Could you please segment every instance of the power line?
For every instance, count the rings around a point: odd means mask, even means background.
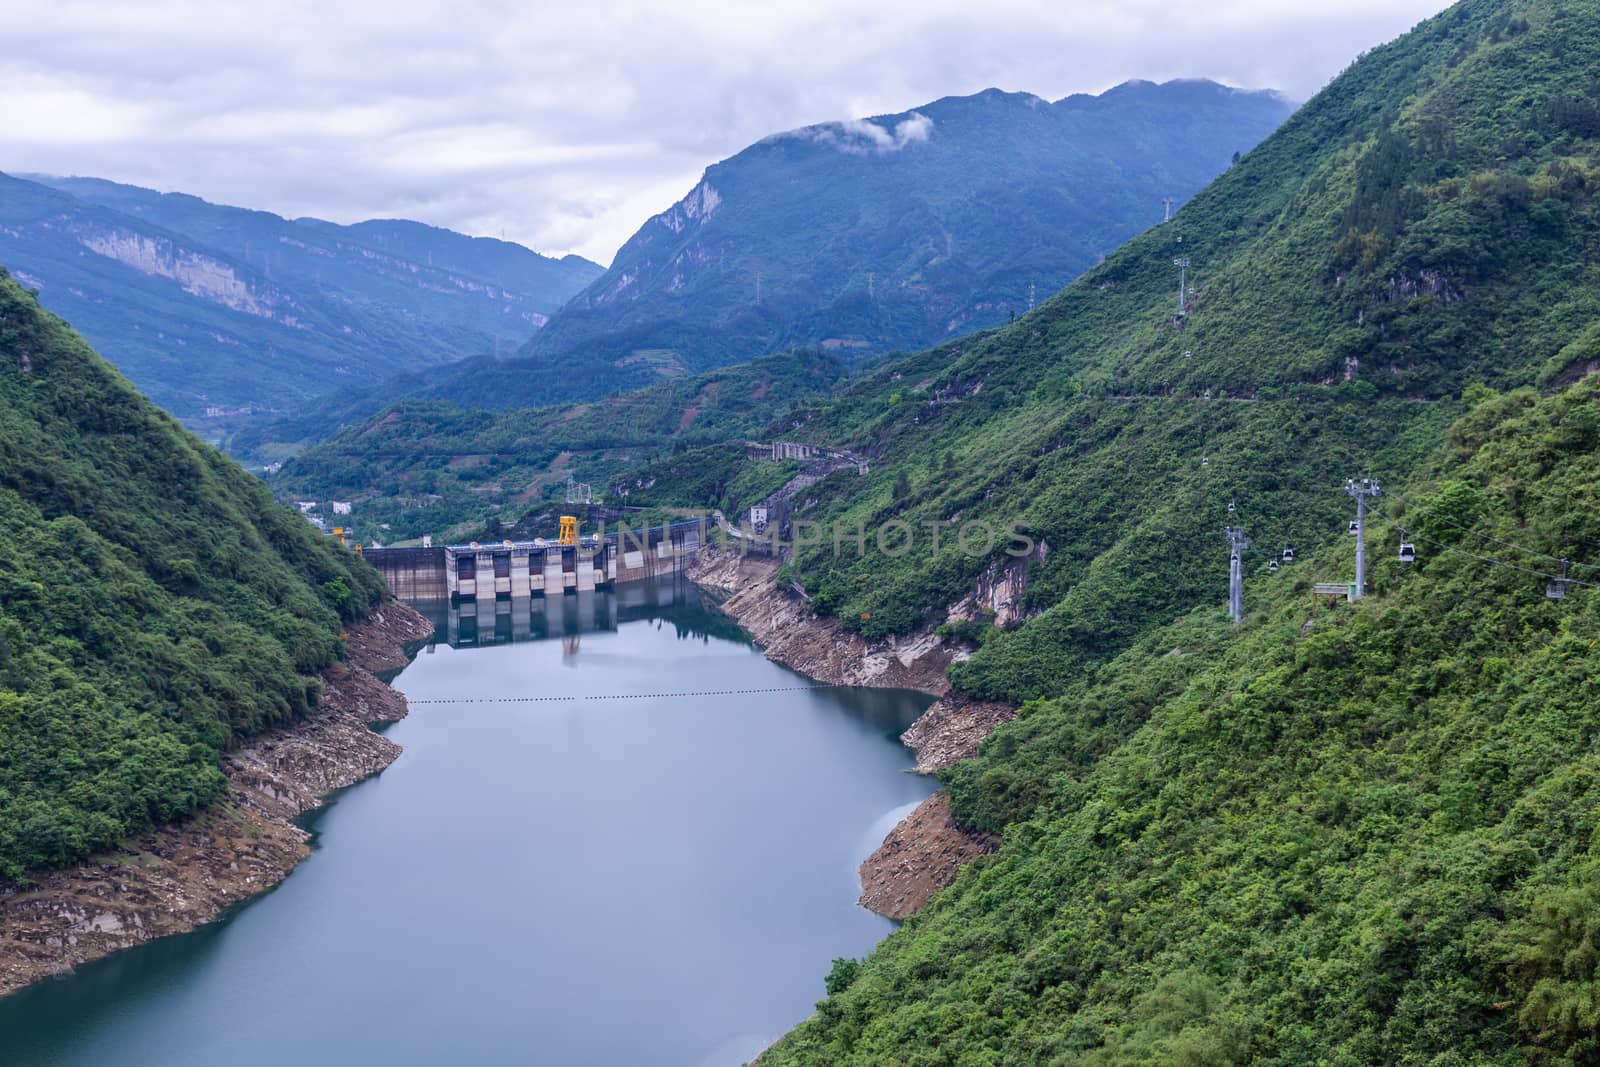
[[[1553,555],[1528,548],[1455,523],[1436,515],[1427,517],[1431,520],[1494,543],[1523,553],[1573,567],[1590,570],[1600,570],[1600,565],[1595,565],[1573,562],[1563,557]]]
[[[1443,543],[1402,527],[1396,526],[1403,536],[1425,542],[1443,550],[1457,553],[1476,560],[1552,581],[1559,581],[1569,585],[1575,585],[1593,588],[1600,588],[1600,583],[1586,581],[1554,574],[1485,556],[1454,546]]]
[[[777,693],[816,691],[850,687],[837,684],[813,684],[813,685],[693,691],[529,696],[501,696],[445,698],[407,698],[407,704],[414,705],[503,703],[543,703],[635,699],[693,698],[741,695],[761,695]]]

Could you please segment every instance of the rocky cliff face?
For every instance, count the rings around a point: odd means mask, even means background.
[[[901,735],[901,739],[917,756],[916,772],[922,774],[934,774],[958,761],[976,755],[979,746],[997,726],[1015,717],[1015,709],[1003,703],[974,701],[957,694],[947,695],[935,704]]]
[[[400,747],[370,730],[370,724],[401,719],[407,714],[405,699],[374,676],[405,666],[404,644],[427,637],[431,624],[406,606],[391,602],[349,629],[347,660],[323,671],[320,706],[304,722],[253,738],[223,759],[230,787],[227,798],[197,818],[141,834],[115,850],[66,869],[38,873],[32,888],[0,890],[0,995],[125,948],[212,922],[229,906],[259,894],[283,879],[309,853],[308,836],[292,820],[320,803],[323,796],[383,770],[400,754]]]
[[[828,684],[914,689],[940,696],[949,690],[944,671],[952,659],[952,650],[933,633],[875,644],[843,629],[836,619],[815,616],[797,593],[775,586],[776,563],[768,558],[743,555],[731,548],[710,548],[701,552],[687,572],[694,582],[725,595],[720,607],[740,624],[771,659]]]
[[[290,325],[296,324],[292,317],[276,314],[274,305],[282,301],[281,294],[257,292],[227,264],[197,251],[181,247],[170,241],[119,230],[96,230],[80,234],[79,241],[86,248],[149,276],[165,278],[179,284],[185,292],[241,312],[267,318],[278,318]]]
[[[1016,714],[1008,705],[974,702],[950,693],[944,669],[960,654],[931,631],[876,644],[843,629],[836,619],[815,616],[797,592],[777,586],[775,561],[716,547],[701,551],[687,573],[698,584],[723,596],[721,608],[738,622],[769,657],[823,683],[917,689],[941,698],[900,737],[917,756],[917,773],[930,774],[972,754],[993,729]],[[993,849],[992,841],[957,826],[950,816],[948,798],[942,790],[918,806],[861,865],[862,905],[887,917],[901,920],[919,911],[935,891],[953,882],[962,864]]]

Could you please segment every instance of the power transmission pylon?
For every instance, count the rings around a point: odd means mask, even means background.
[[[1229,526],[1224,529],[1230,545],[1229,573],[1230,577],[1229,602],[1229,613],[1234,624],[1242,623],[1243,616],[1242,569],[1242,554],[1250,546],[1243,528]]]
[[[1164,217],[1163,222],[1167,222],[1171,220],[1172,214],[1172,206],[1174,202],[1174,198],[1170,196],[1163,197],[1164,211]]]
[[[592,489],[589,483],[577,482],[569,471],[566,487],[566,504],[592,504]]]
[[[1368,478],[1347,479],[1344,489],[1347,495],[1352,496],[1357,501],[1357,517],[1354,524],[1354,532],[1357,539],[1356,546],[1356,573],[1350,599],[1358,599],[1364,595],[1365,583],[1365,566],[1366,502],[1368,498],[1381,495],[1381,487],[1378,479]]]
[[[1173,260],[1173,265],[1180,267],[1180,284],[1178,290],[1179,299],[1178,304],[1178,314],[1180,318],[1186,314],[1186,271],[1190,263],[1188,257],[1178,257]]]

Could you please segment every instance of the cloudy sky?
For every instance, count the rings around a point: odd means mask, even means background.
[[[272,211],[350,222],[369,217],[410,217],[475,234],[503,236],[549,253],[577,252],[604,263],[641,222],[685,194],[704,167],[771,133],[821,121],[903,111],[935,98],[996,87],[1056,98],[1078,91],[1097,92],[1128,78],[1206,77],[1305,99],[1359,54],[1448,5],[1441,0],[1241,0],[1200,4],[1182,0],[919,0],[915,3],[852,0],[501,2],[463,0],[418,6],[405,0],[252,0],[238,5],[178,0],[0,0],[0,80],[6,108],[0,127],[0,170],[100,176]]]

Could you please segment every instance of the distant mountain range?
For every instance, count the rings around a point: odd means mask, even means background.
[[[0,175],[0,261],[22,283],[38,289],[41,304],[67,319],[150,398],[191,423],[209,416],[285,411],[336,388],[520,346],[569,297],[603,272],[598,265],[575,256],[554,260],[517,245],[400,220],[376,220],[346,227],[315,219],[295,219],[89,178]]]
[[[1209,81],[1133,82],[1096,96],[1076,95],[1051,103],[1036,96],[992,90],[937,101],[900,114],[813,126],[768,137],[709,169],[684,199],[651,219],[622,247],[610,268],[572,300],[495,376],[473,367],[460,381],[435,383],[432,394],[460,403],[508,406],[576,399],[800,346],[832,350],[847,358],[924,346],[1006,321],[1046,298],[1131,236],[1163,219],[1163,197],[1182,202],[1279,125],[1293,108],[1279,93],[1232,89]],[[552,375],[547,368],[576,355],[584,359],[582,374]]]

